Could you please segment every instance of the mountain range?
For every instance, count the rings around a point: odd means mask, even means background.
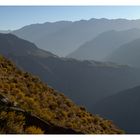
[[[140,70],[130,67],[123,65],[119,65],[110,63],[106,63],[94,61],[80,61],[73,59],[61,58],[49,52],[41,50],[42,49],[37,48],[34,44],[19,38],[11,34],[0,34],[0,53],[14,62],[15,62],[18,67],[25,71],[27,71],[38,76],[45,82],[46,82],[60,92],[62,92],[78,104],[86,106],[88,110],[92,111],[93,104],[102,98],[120,91],[140,84]]]
[[[118,19],[108,19],[104,18],[98,19],[93,18],[89,20],[85,20],[73,21],[75,22],[68,21],[48,22],[41,24],[34,24],[26,26],[23,27],[17,30],[10,32],[26,40],[30,41],[34,43],[42,49],[49,51],[59,56],[66,56],[75,50],[79,48],[79,46],[80,46],[86,42],[91,40],[100,34],[106,31],[113,30],[119,31],[122,30],[126,30],[134,28],[140,28],[139,26],[140,24],[140,20],[136,20]]]
[[[88,20],[70,21],[47,22],[42,24],[36,24],[28,25],[13,31],[8,30],[0,31],[0,54],[4,56],[0,56],[0,133],[14,133],[65,134],[100,134],[125,133],[117,128],[116,125],[127,133],[130,134],[138,134],[140,131],[139,122],[140,112],[138,109],[139,105],[140,79],[140,65],[139,61],[140,57],[140,20],[114,19],[105,19],[107,18],[97,19],[92,19]],[[92,115],[91,113],[100,114],[98,115]]]
[[[91,40],[87,42],[81,46],[75,51],[68,55],[67,57],[69,57],[82,60],[90,60],[105,61],[107,57],[108,57],[121,46],[138,38],[140,38],[140,29],[138,29],[134,28],[136,29],[132,29],[121,31],[117,31],[113,30],[101,33],[101,34]],[[113,59],[111,58],[109,61],[110,61]],[[118,54],[117,56],[119,57]],[[125,64],[124,62],[123,64]]]

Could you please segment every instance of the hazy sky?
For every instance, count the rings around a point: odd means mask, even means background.
[[[0,30],[15,29],[19,28],[26,25],[34,23],[43,23],[49,21],[68,20],[73,20],[71,21],[83,19],[98,18],[119,18],[136,19],[140,19],[140,6],[78,6],[80,7],[74,6],[55,6],[57,7],[51,6],[36,6],[38,7],[32,6],[34,7],[28,6],[29,7],[20,6],[14,7],[16,6],[7,7],[9,6],[0,6],[0,19],[1,17],[0,24]]]

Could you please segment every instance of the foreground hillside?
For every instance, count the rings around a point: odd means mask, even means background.
[[[23,72],[19,70],[8,60],[1,56],[0,57],[0,123],[0,133],[42,133],[47,132],[47,130],[42,130],[37,123],[42,123],[42,125],[52,126],[50,131],[48,126],[48,134],[49,133],[53,133],[53,128],[55,133],[57,133],[56,130],[60,131],[60,129],[64,129],[68,133],[85,133],[89,134],[92,133],[101,134],[99,133],[105,134],[122,133],[122,131],[118,129],[109,121],[89,113],[82,107],[76,105],[62,94],[49,87],[45,84],[41,82],[38,78],[26,72]],[[33,119],[34,117],[34,122],[32,122],[32,126],[29,126],[31,122],[27,119]],[[65,133],[62,130],[61,133]],[[26,120],[24,123],[24,119]]]

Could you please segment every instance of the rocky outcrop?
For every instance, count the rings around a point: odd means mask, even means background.
[[[48,122],[47,122],[35,115],[20,108],[14,105],[14,102],[13,104],[8,100],[9,99],[0,94],[0,110],[3,110],[7,112],[14,111],[17,113],[22,113],[25,117],[25,121],[26,127],[29,126],[35,126],[41,128],[41,130],[43,130],[45,134],[83,134],[80,132],[78,132],[74,130],[69,128],[65,128],[60,126],[56,126]]]

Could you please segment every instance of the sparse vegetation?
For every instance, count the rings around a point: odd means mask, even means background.
[[[31,126],[25,129],[25,131],[26,134],[44,134],[44,132],[39,128],[34,127],[36,126]]]
[[[3,134],[20,134],[24,133],[24,126],[23,128],[24,124],[24,119],[25,119],[23,115],[21,114],[17,114],[14,112],[9,112],[1,111],[0,114],[0,133]]]
[[[36,77],[26,72],[23,72],[17,69],[16,68],[10,61],[1,56],[0,57],[0,94],[3,95],[9,99],[13,104],[16,103],[18,107],[19,107],[38,116],[44,120],[52,123],[52,124],[73,129],[80,132],[90,134],[95,134],[99,133],[106,134],[118,134],[123,132],[114,126],[112,122],[103,119],[98,116],[92,115],[86,111],[85,107],[80,107],[76,105],[62,94],[49,87],[49,86],[43,83]],[[24,116],[17,114],[14,112],[1,112],[0,116],[0,120],[6,120],[6,122],[4,126],[1,125],[0,129],[0,133],[24,133],[41,134],[44,132],[39,128],[34,127],[36,126],[30,126],[29,128],[23,129],[24,123]]]

